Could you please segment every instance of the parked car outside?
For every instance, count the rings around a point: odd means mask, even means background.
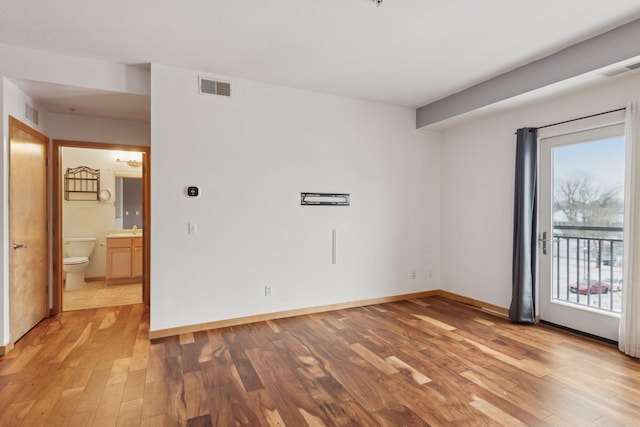
[[[609,292],[610,286],[608,283],[600,283],[595,279],[586,280],[588,279],[582,279],[577,283],[573,283],[569,285],[570,292],[575,293],[584,294],[582,295],[591,294],[596,294],[600,293],[605,294]]]
[[[603,281],[603,284],[607,284],[611,290],[612,291],[621,291],[622,289],[622,278],[614,278],[612,283],[608,280]]]
[[[602,265],[607,266],[613,266],[616,260],[614,256],[613,259],[610,255],[606,255],[602,257]]]

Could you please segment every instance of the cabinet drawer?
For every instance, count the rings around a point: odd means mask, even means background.
[[[126,247],[130,248],[132,245],[132,239],[130,238],[107,238],[107,247],[110,248],[119,248]]]
[[[132,247],[140,247],[140,249],[143,245],[143,241],[142,237],[137,237],[132,239],[133,243]]]

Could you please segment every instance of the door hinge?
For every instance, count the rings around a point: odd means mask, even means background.
[[[48,167],[48,157],[46,157],[45,160],[45,166]]]
[[[49,288],[48,284],[45,284],[45,291],[47,295],[49,292]]]

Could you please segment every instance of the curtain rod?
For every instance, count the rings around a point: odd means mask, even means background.
[[[627,110],[625,109],[627,108],[624,107],[620,108],[604,112],[594,114],[577,118],[555,123],[537,127],[537,129],[541,129],[550,127],[563,124],[581,120],[585,119],[599,116],[612,113]]]

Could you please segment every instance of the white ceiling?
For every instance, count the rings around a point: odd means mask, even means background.
[[[182,1],[160,0],[0,0],[0,43],[127,64],[159,63],[299,88],[411,107],[420,107],[490,78],[631,21],[640,17],[640,1],[633,0],[384,0],[379,8],[370,0],[198,0]],[[98,93],[83,94],[76,89],[73,95],[91,103],[93,97],[102,98]],[[55,97],[49,96],[48,105],[56,105]],[[69,106],[60,102],[57,108],[64,110]],[[39,93],[47,92],[47,86],[41,86]]]

